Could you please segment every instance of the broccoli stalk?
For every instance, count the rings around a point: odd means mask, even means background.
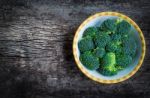
[[[115,53],[111,52],[107,53],[106,54],[102,60],[102,63],[101,68],[98,69],[98,71],[102,74],[106,76],[111,76],[117,74],[117,69],[115,67],[116,62],[116,58]]]

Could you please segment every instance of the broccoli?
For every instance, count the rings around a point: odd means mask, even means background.
[[[80,52],[83,52],[88,51],[92,49],[94,49],[94,45],[93,41],[91,37],[88,36],[83,38],[79,41],[78,45]]]
[[[100,65],[99,60],[97,57],[93,56],[93,54],[89,51],[86,52],[80,55],[80,60],[83,65],[87,68],[91,70],[95,70],[99,68]]]
[[[95,35],[98,31],[99,30],[95,27],[91,27],[87,28],[84,32],[83,37],[90,36],[92,37],[95,36]]]
[[[112,42],[113,41],[120,41],[120,43],[122,38],[120,34],[115,34],[117,33],[111,35]]]
[[[117,70],[118,71],[125,69],[124,68],[124,67],[119,65],[115,65],[115,67]]]
[[[131,29],[131,26],[127,21],[123,20],[117,24],[117,27],[116,32],[122,35],[123,36],[127,36]]]
[[[106,54],[102,60],[102,63],[101,68],[98,69],[98,71],[102,74],[107,76],[111,76],[117,74],[117,69],[115,67],[116,62],[116,58],[115,53],[111,52],[110,52],[106,53]]]
[[[103,48],[96,47],[98,48],[94,49],[93,54],[97,57],[102,58],[103,57],[105,53],[105,49]]]
[[[133,38],[131,32],[132,34],[131,26],[128,22],[124,20],[119,18],[120,19],[107,19],[98,27],[92,26],[94,27],[88,27],[84,32],[82,38],[78,43],[78,47],[80,52],[80,56],[79,58],[81,62],[87,69],[92,70],[96,70],[100,73],[105,76],[109,76],[116,75],[118,71],[122,70],[129,66],[132,62],[135,55],[136,55],[137,47],[136,40]]]
[[[117,54],[122,52],[122,38],[120,34],[115,34],[117,33],[111,35],[111,39],[112,41],[107,44],[106,50],[112,52],[110,51],[117,53]]]
[[[126,67],[130,64],[131,64],[132,60],[132,57],[128,55],[117,55],[116,58],[116,64],[117,66],[121,66],[121,68],[125,68]]]
[[[124,20],[120,18],[117,18],[116,20],[116,24],[120,23],[120,22]]]
[[[111,52],[110,52],[106,53],[106,54],[103,58],[102,62],[103,66],[111,66],[116,64],[116,58],[115,53]]]
[[[116,72],[118,71],[116,67],[115,69],[115,66],[110,66],[108,67],[102,68],[98,68],[97,71],[103,75],[108,76],[112,76],[118,73]]]
[[[106,20],[101,24],[100,29],[105,31],[109,31],[114,33],[116,29],[116,19],[108,19]]]
[[[111,39],[109,35],[105,33],[102,33],[102,34],[95,36],[94,41],[96,46],[99,47],[104,48],[106,45]]]
[[[137,48],[137,46],[136,42],[134,38],[128,37],[129,38],[125,38],[123,41],[123,53],[127,55],[129,55],[133,57],[135,56]]]
[[[120,44],[122,43],[119,41],[112,41],[108,43],[106,47],[106,50],[110,52],[119,53],[122,51],[122,48]]]
[[[95,37],[98,36],[104,35],[104,34],[108,35],[112,33],[108,31],[104,31],[99,29],[99,31],[95,33]]]

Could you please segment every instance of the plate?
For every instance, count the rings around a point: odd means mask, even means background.
[[[100,83],[104,83],[109,84],[121,82],[125,80],[126,80],[132,76],[138,71],[142,64],[145,56],[145,52],[146,48],[145,41],[143,34],[140,28],[139,27],[132,19],[125,15],[117,12],[103,12],[99,13],[95,13],[97,14],[91,16],[88,18],[80,25],[75,34],[73,42],[73,53],[76,63],[79,68],[85,75],[91,79]],[[137,52],[135,58],[133,59],[133,63],[132,63],[125,69],[121,71],[119,71],[117,75],[111,76],[105,76],[101,74],[96,71],[92,71],[83,66],[79,59],[80,53],[78,47],[78,43],[80,39],[81,39],[84,32],[86,28],[90,27],[91,26],[96,26],[101,24],[104,20],[109,19],[107,18],[111,19],[115,18],[119,18],[123,19],[127,21],[131,24],[132,27],[131,28],[135,33],[133,35],[137,43]]]

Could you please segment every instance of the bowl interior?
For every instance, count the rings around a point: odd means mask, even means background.
[[[122,77],[123,77],[131,72],[136,66],[137,65],[141,55],[141,49],[142,51],[141,46],[142,48],[140,37],[138,32],[132,25],[132,28],[131,28],[134,33],[133,32],[133,37],[135,38],[137,45],[137,50],[135,58],[133,58],[133,62],[125,69],[121,71],[119,71],[117,75],[111,76],[105,76],[101,74],[96,71],[92,71],[87,69],[87,68],[83,66],[81,62],[80,62],[82,66],[88,73],[89,74],[95,77],[96,78],[98,78],[106,80],[111,80],[118,79]],[[109,19],[120,18],[117,16],[99,16],[91,20],[85,25],[84,25],[78,33],[77,40],[80,41],[85,30],[87,28],[91,26],[98,26],[105,20],[109,18]],[[78,47],[78,45],[76,45],[77,49],[77,53],[75,54],[77,54],[77,58],[79,59],[80,53]]]

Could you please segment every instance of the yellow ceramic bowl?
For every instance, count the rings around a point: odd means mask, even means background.
[[[122,13],[112,12],[100,12],[102,13],[98,13],[92,16],[91,16],[84,21],[79,27],[75,34],[73,42],[73,52],[75,60],[79,68],[85,75],[91,79],[100,83],[107,83],[105,84],[117,83],[125,80],[129,78],[135,74],[141,66],[144,59],[146,46],[145,45],[145,40],[142,32],[138,25],[131,19],[125,15],[121,14]],[[136,38],[138,48],[137,49],[137,53],[135,58],[134,59],[132,64],[127,68],[122,71],[118,72],[118,74],[114,76],[108,77],[109,76],[104,76],[95,71],[88,70],[87,68],[83,66],[79,59],[80,53],[78,47],[78,42],[82,37],[84,30],[89,27],[92,26],[100,25],[105,19],[109,19],[107,18],[119,18],[123,19],[127,21],[132,25],[132,29],[135,33],[134,34],[135,40]]]

